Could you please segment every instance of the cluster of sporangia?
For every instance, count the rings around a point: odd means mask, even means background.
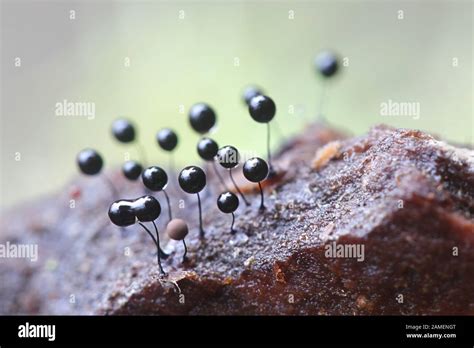
[[[145,195],[133,200],[119,199],[110,205],[108,216],[113,224],[123,227],[132,225],[138,222],[152,239],[157,249],[157,261],[161,274],[165,274],[160,261],[170,256],[161,249],[158,230],[155,221],[161,215],[161,206],[158,200],[151,195]],[[216,167],[216,162],[228,171],[230,180],[235,190],[248,207],[250,204],[235,182],[231,171],[238,166],[240,161],[240,154],[234,146],[227,145],[220,148],[214,140],[208,137],[204,137],[197,143],[197,151],[200,157],[205,161],[211,162],[215,172],[225,190],[217,199],[217,206],[221,212],[232,215],[231,234],[235,233],[234,225],[235,219],[234,213],[239,205],[239,197],[230,191]],[[269,123],[274,117],[276,113],[276,107],[273,100],[254,87],[249,87],[244,91],[243,99],[248,107],[250,115],[256,122],[267,124],[267,152],[269,164],[263,159],[258,157],[249,158],[244,164],[242,169],[244,177],[251,182],[258,184],[261,198],[260,211],[265,209],[263,192],[261,184],[266,178],[275,174],[274,170],[271,164],[269,137]],[[185,239],[188,233],[188,225],[181,219],[173,218],[169,197],[166,191],[168,176],[164,169],[158,166],[151,166],[145,169],[138,161],[126,161],[121,168],[125,178],[134,181],[141,177],[143,184],[148,190],[156,192],[162,191],[167,201],[168,213],[167,235],[171,239],[183,242],[184,248],[183,262],[186,262],[187,249]],[[203,228],[201,202],[199,194],[206,185],[206,175],[203,169],[197,166],[187,166],[179,172],[178,180],[180,187],[185,193],[197,195],[199,211],[199,227],[200,237],[204,238],[205,233]],[[199,103],[192,106],[189,112],[189,122],[194,131],[202,135],[208,133],[214,126],[216,122],[216,114],[210,106],[204,103]],[[81,172],[87,175],[97,175],[103,167],[103,160],[99,153],[92,149],[85,149],[78,154],[77,162]],[[136,132],[132,123],[125,119],[118,119],[112,123],[112,135],[121,143],[135,143]],[[316,64],[319,72],[325,77],[331,77],[336,73],[338,66],[336,57],[330,53],[324,52],[317,57]],[[156,138],[159,146],[165,151],[172,152],[178,144],[178,136],[172,129],[164,128],[158,132]],[[152,221],[156,236],[143,224]],[[104,176],[115,196],[117,191],[111,181]]]

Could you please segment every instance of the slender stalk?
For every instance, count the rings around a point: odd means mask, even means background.
[[[200,234],[200,238],[204,238],[204,235],[205,233],[203,229],[202,220],[202,212],[201,201],[199,193],[197,193],[198,200],[199,214],[199,220]]]
[[[186,262],[187,258],[187,246],[184,239],[182,240],[184,248],[184,253],[182,261],[183,263]]]
[[[169,254],[166,254],[161,248],[159,242],[159,235],[157,227],[154,221],[153,220],[153,224],[155,228],[155,231],[157,239],[156,238],[157,242],[158,252],[160,253],[160,257],[163,259],[167,259],[169,256]]]
[[[217,168],[215,160],[212,160],[212,164],[215,172],[218,177],[221,184],[226,191],[228,191],[228,189],[222,177]]]
[[[235,215],[232,211],[231,215],[232,214],[231,232],[231,234],[235,234],[236,232],[236,230],[234,228],[235,219]]]
[[[145,230],[153,240],[157,249],[157,261],[160,271],[161,274],[165,274],[161,264],[161,259],[160,250],[159,239],[156,239],[146,226],[140,222],[139,223]],[[155,227],[156,229],[156,224]],[[157,235],[158,237],[158,232]]]
[[[233,178],[232,173],[232,169],[229,169],[229,175],[232,182],[235,188],[247,206],[251,205],[250,204],[246,199],[245,197],[238,187]]]
[[[262,187],[260,182],[258,182],[259,188],[260,189],[261,201],[260,209],[261,211],[265,209],[264,200],[264,196]]]
[[[170,256],[164,252],[161,248],[157,240],[153,234],[141,223],[140,224],[147,232],[153,240],[155,245],[157,248],[161,258],[164,259],[166,259]],[[155,229],[158,237],[158,232],[156,228]]]
[[[273,168],[271,161],[270,141],[270,123],[267,123],[267,153],[269,169],[269,173],[268,177],[270,178],[274,176],[276,173]]]
[[[139,223],[145,230],[153,240],[153,241],[155,245],[155,246],[159,246],[158,245],[156,238],[145,225],[140,222]]]
[[[170,200],[168,195],[165,189],[163,189],[162,192],[164,193],[167,203],[168,209],[169,221],[173,220],[172,219],[172,213],[171,209]]]
[[[267,156],[269,164],[269,167],[272,168],[271,159],[270,142],[271,142],[270,133],[270,124],[268,121],[267,126]]]

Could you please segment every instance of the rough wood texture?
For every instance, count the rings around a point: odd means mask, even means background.
[[[215,208],[219,186],[209,169],[210,183],[202,195],[206,238],[198,239],[197,198],[180,192],[174,177],[169,189],[175,216],[185,219],[190,224],[188,264],[181,264],[182,244],[162,237],[163,247],[173,254],[162,264],[170,275],[160,281],[153,245],[144,231],[137,226],[122,230],[108,223],[106,211],[113,198],[100,178],[84,178],[73,180],[82,193],[75,209],[69,209],[69,190],[2,215],[0,242],[38,243],[40,260],[35,263],[25,260],[0,260],[0,313],[104,314],[474,314],[474,163],[472,150],[455,148],[419,131],[394,129],[382,126],[373,128],[367,135],[345,140],[342,134],[318,124],[307,128],[304,133],[288,142],[274,158],[279,176],[265,184],[267,212],[258,214],[259,197],[254,185],[239,179],[252,203],[252,207],[241,206],[237,212],[236,227],[239,231],[234,237],[229,232],[231,218]],[[326,244],[331,243],[364,245],[364,262],[353,258],[326,258]],[[113,179],[120,188],[122,198],[134,198],[145,193],[140,185],[127,182],[116,172],[111,172]],[[164,197],[159,193],[163,209],[158,225],[163,232],[167,216]],[[339,142],[327,153],[316,155],[318,149],[332,140]],[[125,248],[130,248],[131,256],[124,255]],[[75,296],[75,303],[70,303],[71,295]]]

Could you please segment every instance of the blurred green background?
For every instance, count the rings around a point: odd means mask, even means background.
[[[180,143],[175,155],[177,164],[199,163],[194,147],[199,137],[190,131],[186,113],[194,102],[205,101],[214,107],[218,115],[218,127],[212,135],[221,145],[232,144],[244,151],[265,155],[265,126],[253,123],[240,98],[243,88],[250,83],[260,85],[277,103],[277,128],[287,136],[299,131],[315,117],[321,81],[314,72],[313,61],[316,54],[323,49],[332,49],[349,62],[337,78],[329,83],[324,111],[330,123],[354,134],[363,134],[373,124],[386,123],[396,126],[420,129],[439,134],[451,141],[473,143],[472,85],[473,6],[471,1],[412,1],[408,2],[366,1],[118,1],[42,2],[20,1],[1,1],[1,204],[2,208],[60,189],[77,174],[75,155],[83,147],[94,147],[102,153],[108,167],[120,164],[126,151],[136,158],[135,149],[117,144],[110,135],[110,122],[120,115],[129,117],[137,124],[139,136],[153,162],[167,164],[167,155],[156,146],[155,132],[162,127],[172,127],[179,133]],[[380,116],[380,104],[389,100],[420,103],[420,118]],[[55,116],[55,104],[64,101],[96,103],[95,118]],[[274,147],[278,146],[278,132],[273,132]],[[21,67],[15,67],[15,57],[21,57]],[[14,160],[16,152],[21,153],[21,161]],[[70,20],[71,10],[75,10],[75,19]]]

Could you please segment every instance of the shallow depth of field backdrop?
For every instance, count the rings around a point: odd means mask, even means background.
[[[459,143],[473,142],[472,89],[473,6],[471,1],[269,1],[16,1],[1,1],[1,205],[3,209],[64,187],[76,176],[75,154],[84,147],[95,147],[102,153],[108,167],[121,163],[126,148],[114,142],[110,134],[110,122],[122,114],[135,121],[149,157],[157,164],[166,164],[167,155],[158,149],[154,137],[156,130],[165,126],[175,128],[181,137],[175,160],[179,166],[198,162],[195,145],[199,137],[190,131],[186,113],[193,103],[204,100],[214,107],[218,116],[218,127],[212,136],[221,144],[232,144],[243,150],[265,155],[265,126],[253,123],[240,99],[242,88],[251,82],[260,86],[276,101],[278,128],[288,135],[298,132],[315,116],[321,84],[313,69],[313,59],[318,51],[328,48],[347,58],[348,65],[329,86],[324,111],[330,123],[354,134],[362,134],[372,125],[382,123],[432,132]],[[95,103],[95,117],[55,116],[55,104],[64,100],[72,102]],[[389,101],[420,103],[420,117],[380,115],[381,103]],[[273,146],[277,146],[278,132],[273,132]]]

